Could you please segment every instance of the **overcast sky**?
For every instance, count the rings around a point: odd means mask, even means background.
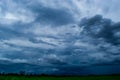
[[[0,0],[0,72],[17,72],[22,71],[39,73],[58,74],[73,74],[77,75],[82,74],[105,74],[120,73],[120,30],[120,0]],[[103,72],[100,71],[103,70]]]

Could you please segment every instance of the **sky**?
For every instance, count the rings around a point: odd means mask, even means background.
[[[0,0],[0,72],[17,72],[24,71],[28,73],[40,73],[60,75],[77,75],[100,74],[120,74],[120,14],[120,4],[119,6],[120,0]]]

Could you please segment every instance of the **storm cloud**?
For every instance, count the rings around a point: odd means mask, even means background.
[[[86,0],[70,0],[72,1],[66,0],[67,1],[61,0],[57,0],[59,1],[53,0],[49,1],[45,0],[36,0],[32,1],[28,0],[22,1],[24,0],[0,0],[0,57],[0,72],[16,72],[23,71],[37,73],[55,74],[66,75],[64,74],[73,75],[77,75],[82,74],[80,75],[91,74],[107,74],[120,73],[119,67],[120,63],[120,20],[118,16],[120,12],[118,8],[119,6],[119,0],[113,0],[109,1],[111,5],[107,4],[108,0],[103,1],[97,0],[99,1],[93,0],[94,1]],[[106,70],[103,72],[99,71],[101,70]],[[95,70],[100,69],[98,72]],[[113,70],[110,69],[113,67]],[[9,66],[9,68],[5,66]],[[116,67],[118,70],[117,72]]]

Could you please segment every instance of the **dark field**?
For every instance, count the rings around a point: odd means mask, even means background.
[[[120,76],[77,76],[71,77],[73,76],[68,77],[56,76],[57,77],[47,76],[39,76],[41,77],[35,76],[0,76],[0,80],[120,80]]]

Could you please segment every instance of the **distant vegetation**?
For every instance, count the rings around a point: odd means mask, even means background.
[[[39,74],[32,74],[34,73],[27,74],[23,71],[18,72],[20,73],[0,73],[0,80],[120,80],[120,75],[119,74],[113,75],[95,75],[81,76],[64,76],[58,75],[60,76],[53,75]]]
[[[120,76],[65,76],[67,77],[63,76],[17,76],[11,75],[13,76],[8,75],[10,76],[7,75],[5,76],[0,76],[0,80],[120,80]]]

